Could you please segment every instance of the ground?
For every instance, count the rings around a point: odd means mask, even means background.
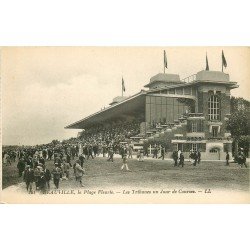
[[[184,168],[174,167],[172,160],[155,160],[150,158],[145,160],[144,162],[139,162],[135,159],[128,159],[128,165],[132,172],[122,171],[120,169],[122,162],[121,158],[115,158],[113,162],[107,162],[106,158],[98,157],[97,158],[88,160],[83,164],[86,170],[86,174],[83,179],[84,184],[86,189],[102,188],[103,189],[119,187],[131,187],[143,189],[152,188],[192,188],[205,190],[205,189],[249,192],[249,168],[240,168],[235,163],[231,163],[230,166],[225,166],[225,162],[213,161],[214,162],[205,161],[194,167],[189,162],[185,162]],[[9,166],[3,166],[3,170],[2,185],[4,189],[10,186],[18,184],[21,190],[25,191],[25,187],[22,178],[19,178],[16,166],[17,162]],[[75,180],[73,174],[73,170],[71,170],[71,176],[69,180],[64,180],[60,182],[60,189],[78,188],[79,186]],[[50,170],[53,166],[53,161],[47,161],[46,164]],[[51,181],[51,187],[54,189],[53,181]]]

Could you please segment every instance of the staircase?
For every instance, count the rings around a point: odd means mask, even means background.
[[[187,119],[188,115],[182,115],[179,119],[174,121],[174,123],[169,123],[165,125],[156,126],[156,128],[155,129],[151,129],[148,131],[146,136],[145,139],[154,139],[163,137],[174,138],[176,133],[177,134],[183,135],[187,130],[186,125],[187,127]]]

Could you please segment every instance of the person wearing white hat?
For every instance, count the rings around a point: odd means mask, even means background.
[[[123,164],[121,168],[122,171],[123,169],[124,168],[128,171],[130,171],[128,167],[127,160],[127,155],[126,152],[123,156]]]

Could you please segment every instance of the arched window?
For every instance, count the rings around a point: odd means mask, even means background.
[[[217,95],[211,95],[208,101],[208,110],[209,120],[219,120],[220,118],[220,106],[219,99]]]

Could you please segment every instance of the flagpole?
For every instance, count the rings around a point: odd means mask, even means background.
[[[122,98],[123,96],[123,75],[122,77]]]
[[[164,58],[163,63],[164,65],[163,64],[164,68],[164,75],[165,73],[165,49],[164,52]]]
[[[221,61],[222,59],[222,73],[223,71],[223,54],[224,54],[222,49]]]

